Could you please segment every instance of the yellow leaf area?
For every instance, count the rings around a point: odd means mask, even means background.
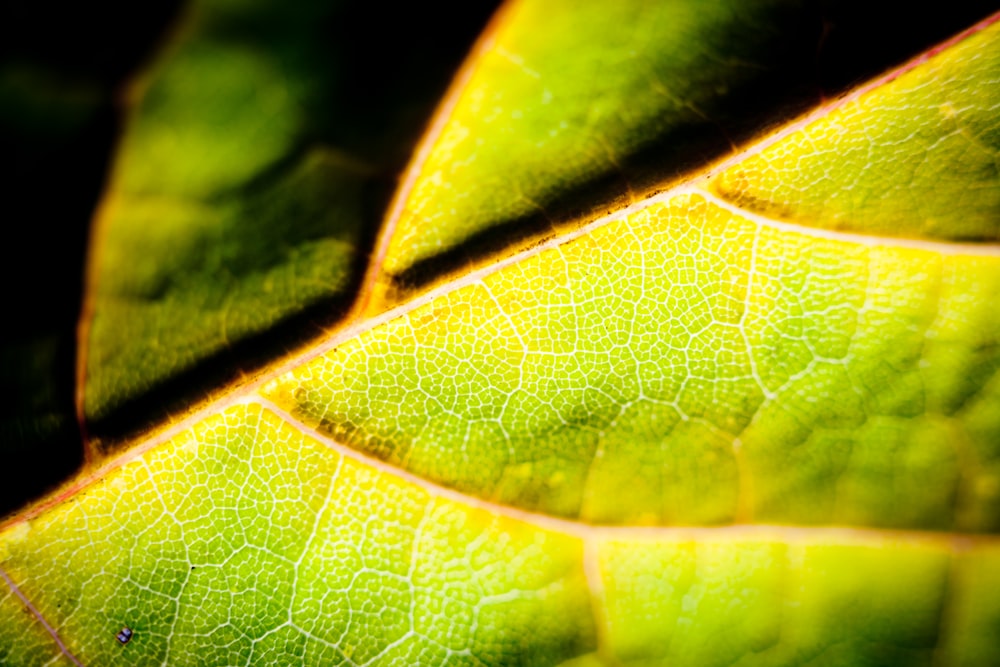
[[[345,329],[292,361],[147,440],[11,523],[0,534],[0,566],[8,591],[0,599],[0,656],[6,664],[80,664],[605,665],[994,665],[1000,659],[1000,315],[1000,252],[995,244],[966,242],[990,236],[996,220],[970,212],[968,229],[940,221],[965,217],[953,186],[922,190],[891,187],[896,160],[944,149],[941,173],[972,159],[964,120],[940,127],[949,139],[884,151],[879,172],[892,193],[879,203],[860,194],[855,226],[843,224],[837,194],[867,180],[850,165],[829,184],[808,161],[817,146],[847,155],[859,131],[834,132],[861,108],[873,135],[897,130],[876,104],[908,86],[922,96],[928,67],[996,69],[999,24],[995,23],[766,141],[704,175],[437,288],[388,313]],[[892,210],[939,217],[888,233],[870,220]],[[939,112],[953,97],[945,88],[924,105]],[[998,189],[995,177],[970,181],[988,197]],[[993,104],[985,94],[967,98],[973,111]],[[991,136],[988,113],[977,137]],[[905,209],[915,195],[926,209]]]

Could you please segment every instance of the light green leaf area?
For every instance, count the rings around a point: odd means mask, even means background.
[[[931,134],[908,152],[946,162],[939,169],[993,201],[987,162],[954,143],[965,135],[930,119],[951,103],[959,126],[992,132],[993,94],[970,94],[966,82],[995,80],[995,23],[801,123],[791,125],[722,165],[687,172],[655,195],[593,190],[610,213],[514,254],[497,245],[497,263],[455,276],[377,318],[354,321],[131,444],[0,528],[0,662],[5,664],[150,665],[559,665],[569,667],[684,665],[996,665],[1000,654],[1000,251],[916,218],[892,234],[872,221],[879,210],[858,182],[902,183],[895,144],[909,137],[903,108],[932,109],[914,122]],[[228,346],[357,284],[351,279],[368,169],[344,151],[308,142],[311,119],[295,110],[315,82],[284,73],[284,63],[318,62],[274,4],[195,8],[140,93],[97,232],[85,412],[98,421]],[[406,178],[359,296],[357,311],[389,280],[481,233],[487,216],[506,224],[622,169],[621,156],[667,140],[674,122],[703,124],[699,100],[722,99],[749,60],[714,69],[735,30],[764,49],[773,30],[799,10],[794,3],[583,6],[526,2],[507,5],[465,69],[454,108],[421,168]],[[505,111],[538,94],[535,62],[568,68],[573,87],[549,91],[568,119],[565,135]],[[856,193],[856,200],[797,194],[822,167],[811,164],[814,139],[845,155],[871,129],[869,160],[844,159],[835,189]],[[885,204],[916,216],[965,206],[954,183],[937,189],[921,185]],[[749,200],[721,187],[745,162],[774,183]],[[605,49],[572,51],[559,12],[608,37]],[[510,154],[475,144],[481,128],[498,108]],[[648,74],[667,62],[691,95],[650,88]],[[448,214],[410,231],[404,217],[433,200]],[[857,226],[845,231],[825,222],[838,206],[857,206]],[[815,216],[758,206],[766,193],[789,206],[824,206]],[[276,49],[241,50],[242,29]],[[980,231],[992,224],[978,203],[967,210]],[[486,90],[510,90],[512,103],[475,96]],[[845,128],[833,138],[824,122]]]
[[[774,91],[749,92],[814,54],[812,9],[790,1],[645,3],[631,0],[611,3],[558,1],[512,3],[495,20],[464,80],[460,77],[451,108],[442,109],[444,124],[436,136],[395,227],[382,267],[390,277],[401,277],[428,261],[488,232],[516,238],[540,219],[547,225],[572,222],[595,211],[613,210],[700,161],[729,148],[725,129],[737,115],[747,122],[747,94],[777,102]],[[642,156],[655,147],[655,160]]]
[[[234,405],[110,470],[83,492],[37,519],[5,530],[0,547],[5,573],[57,633],[77,664],[123,665],[270,664],[538,664],[704,664],[879,664],[900,659],[927,665],[935,653],[969,657],[969,664],[987,664],[998,648],[979,634],[982,621],[1000,616],[1000,602],[979,587],[981,571],[995,578],[1000,548],[991,543],[930,536],[885,536],[862,531],[781,529],[644,533],[627,529],[599,529],[514,514],[501,507],[483,506],[369,462],[256,403]],[[16,597],[6,596],[0,641],[11,664],[28,664],[53,647]],[[134,633],[124,646],[115,637],[124,626]]]
[[[554,664],[593,645],[594,630],[583,571],[581,540],[465,506],[328,448],[259,406],[243,404],[211,418],[114,470],[85,492],[38,519],[6,531],[0,544],[3,569],[62,637],[74,658],[87,665],[312,664]],[[22,640],[5,616],[0,645]],[[123,647],[114,637],[123,626],[133,630],[133,639]],[[32,655],[9,649],[12,665]]]
[[[1000,657],[995,637],[998,604],[985,587],[995,580],[1000,550],[993,546],[957,551],[931,540],[889,538],[859,539],[848,532],[830,535],[804,533],[779,541],[764,535],[734,540],[717,535],[684,541],[604,541],[598,557],[607,593],[606,607],[608,652],[626,665],[692,664],[697,665],[986,665]]]
[[[272,2],[256,5],[248,17],[207,2],[190,6],[178,36],[136,87],[134,104],[99,220],[92,253],[84,412],[92,422],[104,419],[126,404],[236,344],[318,304],[349,296],[362,222],[363,196],[373,170],[362,159],[315,141],[320,125],[315,109],[328,103],[332,83],[320,56],[319,34],[307,27],[328,11],[329,2],[316,2],[292,15],[292,26]]]
[[[1000,26],[995,23],[899,76],[844,104],[786,140],[776,143],[721,174],[712,184],[715,190],[738,206],[767,215],[815,226],[895,236],[982,240],[1000,240]]]
[[[0,616],[3,620],[3,625],[0,631],[0,664],[36,667],[49,666],[68,667],[74,664],[72,660],[65,654],[52,637],[10,586],[6,581],[0,591]]]
[[[263,389],[266,395],[334,438],[465,492],[538,511],[600,523],[722,524],[737,521],[827,523],[984,531],[999,527],[1000,429],[979,419],[980,412],[995,413],[1000,344],[1000,257],[968,247],[915,248],[817,236],[744,217],[696,191],[668,197],[569,242],[538,252],[351,338]]]

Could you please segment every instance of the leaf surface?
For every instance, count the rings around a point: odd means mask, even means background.
[[[94,435],[116,435],[149,425],[127,416],[141,412],[170,413],[174,393],[186,399],[258,364],[276,348],[301,342],[303,328],[312,335],[342,315],[352,297],[376,221],[372,215],[389,187],[389,176],[419,128],[419,108],[430,105],[462,40],[439,38],[440,28],[428,35],[445,43],[414,60],[415,71],[361,62],[356,72],[342,71],[369,49],[375,30],[350,31],[350,21],[369,19],[354,5],[317,0],[299,4],[293,13],[272,2],[232,6],[211,2],[191,2],[170,44],[130,88],[131,110],[113,172],[95,224],[80,362],[79,409]],[[423,44],[413,35],[405,35],[384,54],[390,61]],[[354,77],[382,78],[383,92],[360,96]],[[483,9],[473,6],[452,18],[462,25]],[[330,44],[331,30],[342,39]]]
[[[222,389],[187,415],[128,442],[61,491],[9,520],[1,534],[0,658],[12,664],[492,664],[583,665],[991,664],[1000,659],[1000,604],[991,592],[1000,581],[1000,334],[996,151],[1000,22],[989,18],[916,59],[797,119],[788,113],[805,99],[776,91],[761,103],[772,122],[746,121],[750,140],[721,161],[693,126],[746,102],[731,89],[764,85],[732,48],[764,53],[768,38],[811,16],[794,3],[718,4],[716,14],[679,2],[656,21],[637,20],[638,3],[579,9],[521,0],[498,13],[453,85],[399,188],[363,283],[325,273],[350,264],[323,254],[274,255],[292,237],[267,222],[288,217],[327,238],[344,224],[358,226],[363,176],[340,152],[311,147],[285,159],[296,114],[267,129],[229,93],[269,69],[256,61],[242,78],[211,80],[211,66],[264,57],[210,38],[214,6],[174,43],[129,127],[105,209],[97,283],[128,289],[165,279],[174,296],[138,299],[153,317],[111,315],[124,299],[93,294],[86,413],[100,420],[178,371],[181,350],[195,367],[227,345],[217,319],[247,312],[248,329],[267,329],[309,300],[270,295],[265,288],[323,275],[319,290],[358,290],[354,312],[385,313],[352,320],[246,381]],[[548,239],[530,225],[508,237],[528,187],[564,216]],[[549,83],[569,126],[601,128],[570,141],[544,127],[557,113],[524,102],[539,92],[532,81]],[[188,245],[146,267],[129,265],[134,249],[162,233]],[[154,356],[162,322],[172,322],[168,356],[145,365],[92,354],[97,348]],[[172,87],[188,85],[231,106],[196,114]],[[491,96],[525,114],[490,130],[482,102]],[[161,143],[178,155],[162,173],[137,157]],[[617,198],[599,182],[610,174],[645,185]],[[650,85],[663,67],[690,107]],[[492,229],[493,264],[468,248]],[[271,14],[251,14],[285,38],[297,32]],[[175,146],[156,133],[173,117],[184,118]],[[680,135],[689,154],[646,152]],[[596,33],[603,37],[580,56],[565,45]],[[227,284],[209,268],[250,266]],[[527,29],[545,15],[552,43]],[[215,298],[235,300],[225,315],[204,306]],[[221,149],[202,161],[185,141]],[[211,51],[204,78],[185,69]],[[601,95],[582,95],[604,67]],[[205,260],[231,247],[234,264]]]

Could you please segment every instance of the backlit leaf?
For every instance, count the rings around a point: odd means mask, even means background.
[[[132,93],[136,97],[94,235],[78,391],[93,460],[74,481],[9,519],[0,532],[0,662],[6,664],[679,665],[992,665],[1000,656],[1000,267],[997,233],[1000,216],[1000,21],[977,5],[926,43],[887,50],[864,65],[839,55],[815,69],[808,59],[832,32],[822,9],[803,3],[571,3],[513,0],[494,15],[429,123],[392,200],[370,196],[418,114],[369,117],[350,108],[349,57],[323,62],[323,20],[351,15],[321,2],[298,14],[268,3],[196,3]],[[322,308],[328,330],[287,353]],[[421,98],[405,86],[390,87],[383,103]],[[828,81],[842,96],[822,101],[814,87]],[[367,228],[373,208],[385,214],[377,235]],[[866,15],[848,2],[840,17]]]

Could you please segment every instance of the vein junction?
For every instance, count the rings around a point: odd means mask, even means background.
[[[134,634],[125,651],[142,650],[152,663],[553,664],[588,655],[606,663],[756,660],[760,664],[804,663],[828,655],[848,664],[864,662],[874,645],[883,660],[956,662],[990,653],[979,620],[996,618],[1000,517],[999,315],[1000,267],[995,245],[878,238],[839,225],[809,230],[774,218],[803,219],[747,190],[739,169],[725,177],[665,193],[465,279],[320,347],[285,371],[217,404],[111,465],[61,504],[7,527],[0,537],[0,557],[10,592],[0,598],[0,645],[24,656],[54,641],[63,658],[112,665],[126,655],[114,636],[125,626]],[[955,121],[948,144],[992,156],[966,122]],[[780,151],[741,166],[782,172]]]
[[[316,429],[380,459],[469,494],[535,511],[594,523],[712,525],[731,523],[737,512],[739,476],[752,476],[751,519],[768,523],[835,524],[945,530],[992,530],[991,463],[998,436],[976,426],[995,396],[997,314],[988,306],[1000,287],[996,256],[938,252],[936,247],[858,243],[835,235],[801,234],[742,215],[695,191],[658,201],[571,240],[519,260],[360,332],[262,387],[262,394]],[[737,441],[743,461],[738,470],[732,448]]]

